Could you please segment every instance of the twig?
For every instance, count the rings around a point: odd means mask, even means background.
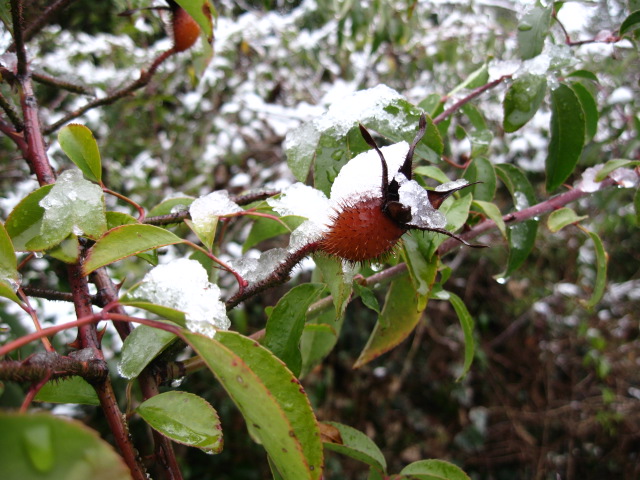
[[[68,81],[62,80],[41,72],[33,72],[32,75],[33,80],[39,83],[51,86],[74,93],[85,95],[94,95],[93,90],[85,86],[72,83]]]
[[[17,112],[4,96],[0,92],[0,108],[2,108],[13,125],[16,132],[20,132],[24,129],[24,125],[22,120],[19,116]]]
[[[69,113],[64,117],[43,130],[45,134],[50,134],[65,124],[92,109],[97,107],[111,104],[122,98],[147,85],[161,64],[176,52],[172,48],[162,53],[155,59],[147,70],[142,70],[138,79],[131,83],[127,86],[103,98],[97,99],[88,103],[74,111]]]
[[[492,81],[473,90],[470,94],[453,104],[433,119],[433,122],[436,126],[458,110],[463,106],[486,91],[495,87],[507,79],[511,79],[512,75],[504,75]]]
[[[61,9],[67,6],[70,3],[74,0],[57,0],[57,1],[48,6],[45,10],[36,17],[35,21],[24,30],[23,39],[25,42],[29,40],[43,28],[49,21],[51,17]],[[16,43],[14,42],[9,46],[8,51],[12,51],[16,49]]]
[[[97,360],[79,360],[71,356],[63,356],[53,352],[44,352],[33,355],[22,361],[6,361],[0,362],[0,379],[18,382],[36,382],[48,377],[52,379],[74,376],[80,376],[91,383],[104,380],[108,375],[108,369],[105,362]]]

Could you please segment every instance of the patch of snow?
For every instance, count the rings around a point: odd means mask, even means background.
[[[220,299],[220,290],[218,286],[209,282],[207,272],[199,262],[190,259],[180,258],[163,265],[156,266],[146,274],[140,285],[132,294],[135,298],[143,299],[153,303],[183,311],[185,315],[187,328],[196,333],[200,333],[213,338],[217,330],[227,330],[230,324],[224,303]]]

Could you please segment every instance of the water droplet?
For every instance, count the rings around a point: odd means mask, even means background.
[[[500,276],[502,277],[496,277],[496,282],[502,285],[503,285],[507,283],[509,279],[508,277],[504,277]]]
[[[185,378],[186,377],[182,377],[174,379],[173,379],[170,384],[172,388],[177,388],[181,386]]]
[[[43,258],[44,254],[43,252],[33,252],[33,253],[36,259],[37,258]]]
[[[244,384],[244,378],[243,380],[242,376],[238,375],[236,378],[237,382],[241,384]]]
[[[523,22],[518,25],[518,30],[521,31],[528,31],[532,29],[533,27],[530,23],[526,22]]]

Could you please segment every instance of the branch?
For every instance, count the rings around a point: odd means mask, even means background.
[[[68,122],[82,115],[88,111],[97,107],[111,104],[122,98],[147,85],[161,64],[176,52],[174,49],[169,49],[158,56],[152,63],[148,70],[142,70],[138,79],[127,86],[117,91],[106,97],[98,99],[88,103],[74,111],[68,114],[64,117],[48,127],[44,130],[45,134],[49,134],[55,131]]]
[[[36,34],[49,22],[50,18],[60,10],[65,7],[74,0],[58,0],[50,5],[41,13],[36,17],[35,21],[24,30],[22,37],[25,42],[30,40]],[[8,51],[13,51],[17,48],[16,41],[9,46]]]
[[[63,356],[53,352],[42,352],[31,356],[23,361],[6,361],[0,362],[0,379],[18,382],[36,382],[49,377],[53,379],[74,376],[80,376],[91,383],[102,381],[108,376],[108,369],[105,362],[97,359],[83,360],[76,358],[82,350],[73,352],[68,356]]]
[[[470,94],[453,104],[433,119],[433,122],[436,126],[458,110],[463,106],[486,91],[495,87],[507,79],[511,79],[512,75],[504,75],[492,81],[473,90]]]

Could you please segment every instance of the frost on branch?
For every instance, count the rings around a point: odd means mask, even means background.
[[[207,273],[200,263],[194,260],[184,259],[178,259],[164,265],[159,265],[146,274],[140,285],[132,294],[135,298],[143,299],[156,304],[183,311],[186,319],[186,326],[189,330],[211,337],[215,335],[216,330],[228,330],[230,322],[226,314],[225,304],[220,301],[220,290],[218,286],[209,282]]]

